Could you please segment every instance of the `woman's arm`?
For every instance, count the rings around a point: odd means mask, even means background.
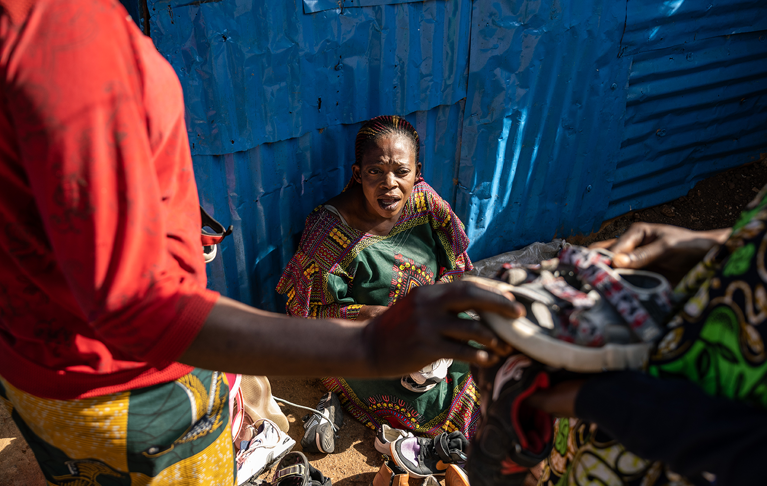
[[[516,317],[525,312],[520,306],[503,295],[484,290],[467,282],[418,288],[373,321],[317,320],[298,319],[255,309],[222,296],[210,313],[202,329],[181,357],[180,362],[201,368],[253,375],[349,376],[356,377],[396,376],[412,372],[440,358],[449,358],[475,363],[482,366],[497,362],[497,356],[511,352],[483,323],[459,319],[456,313],[469,309],[497,312],[509,317]],[[484,350],[479,350],[467,344],[471,339],[488,347]]]

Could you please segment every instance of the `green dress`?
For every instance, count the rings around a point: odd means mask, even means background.
[[[278,293],[288,295],[287,310],[291,315],[315,318],[337,318],[356,319],[362,305],[390,306],[417,286],[451,282],[473,267],[466,252],[468,241],[461,222],[446,202],[426,182],[420,181],[415,185],[399,219],[388,235],[380,236],[364,233],[347,225],[333,208],[319,206],[308,217],[298,250],[287,266],[277,288]],[[453,363],[446,378],[435,387],[423,393],[413,392],[403,387],[399,380],[349,380],[338,377],[325,378],[323,382],[329,390],[338,393],[347,411],[368,427],[377,428],[384,424],[425,435],[434,436],[446,431],[461,430],[467,437],[473,434],[479,420],[479,405],[477,391],[466,363]]]

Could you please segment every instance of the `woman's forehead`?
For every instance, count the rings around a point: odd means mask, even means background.
[[[398,134],[385,135],[377,139],[366,147],[362,157],[363,161],[366,159],[371,163],[385,163],[386,160],[390,160],[392,155],[396,160],[403,157],[407,159],[403,161],[395,160],[391,160],[391,162],[402,163],[407,163],[414,160],[415,154],[412,142],[406,136]]]

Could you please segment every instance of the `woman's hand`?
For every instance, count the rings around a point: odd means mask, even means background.
[[[417,287],[405,297],[369,323],[364,332],[364,345],[375,369],[393,375],[409,373],[441,358],[450,358],[483,366],[492,365],[502,356],[511,352],[511,347],[502,341],[483,322],[458,318],[457,313],[468,310],[495,312],[509,318],[516,318],[524,315],[524,308],[514,301],[510,294],[495,292],[467,282],[457,282],[448,284]],[[481,350],[467,344],[470,339],[484,345],[486,349]]]
[[[606,248],[614,253],[613,266],[621,268],[646,268],[665,275],[672,283],[679,281],[714,245],[724,243],[732,230],[728,228],[709,231],[694,231],[670,225],[643,223],[635,223],[619,238],[593,244],[591,248]]]

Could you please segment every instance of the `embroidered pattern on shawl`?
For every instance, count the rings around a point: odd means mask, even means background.
[[[456,277],[473,268],[466,251],[469,241],[464,231],[463,225],[447,203],[425,182],[420,182],[415,185],[399,219],[388,236],[380,236],[364,233],[341,223],[337,217],[320,205],[308,216],[298,250],[286,267],[276,289],[278,293],[287,295],[288,301],[286,307],[289,314],[306,317],[334,317],[352,319],[357,317],[361,305],[343,305],[336,303],[328,288],[328,275],[337,275],[352,283],[353,277],[347,271],[352,261],[364,250],[374,244],[386,240],[422,224],[429,223],[447,254],[450,268],[440,268],[437,282],[452,282]]]

